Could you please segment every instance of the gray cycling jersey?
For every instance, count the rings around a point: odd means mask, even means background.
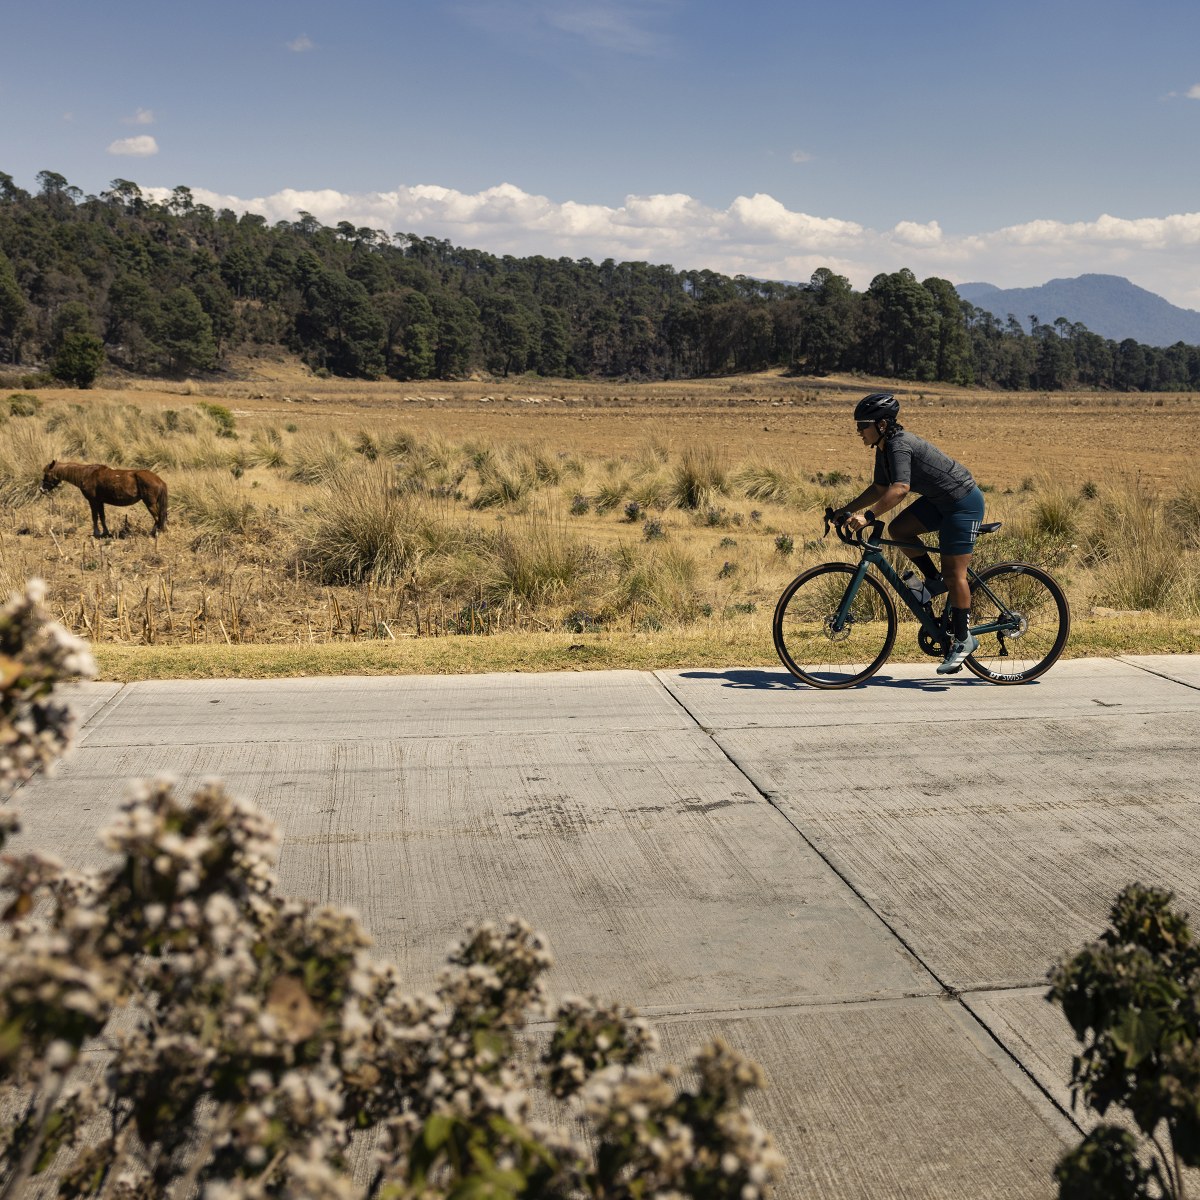
[[[887,439],[876,449],[873,483],[885,486],[898,482],[909,484],[912,492],[927,497],[940,507],[952,505],[970,492],[977,484],[966,468],[926,441],[907,431],[900,431]]]

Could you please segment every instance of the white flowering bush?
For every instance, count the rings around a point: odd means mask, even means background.
[[[113,856],[105,869],[79,873],[35,852],[0,856],[0,1112],[9,1114],[0,1137],[0,1200],[23,1196],[323,1200],[532,1196],[634,1200],[673,1196],[752,1200],[768,1195],[782,1162],[745,1107],[746,1094],[763,1084],[759,1069],[720,1041],[699,1051],[693,1085],[682,1087],[676,1069],[644,1065],[657,1046],[653,1031],[628,1008],[569,997],[550,1012],[544,986],[551,959],[544,940],[518,919],[471,928],[452,954],[433,995],[408,994],[395,967],[370,955],[369,939],[353,913],[279,896],[274,871],[280,836],[272,823],[213,781],[184,803],[167,780],[137,785],[100,838]],[[16,599],[0,614],[0,650],[4,656],[5,781],[16,783],[63,752],[70,734],[69,717],[49,696],[57,680],[90,673],[88,653],[39,615],[36,593]],[[550,1018],[549,1039],[531,1037],[527,1022]],[[535,1119],[535,1108],[562,1114],[557,1124]],[[8,812],[0,838],[17,827]]]

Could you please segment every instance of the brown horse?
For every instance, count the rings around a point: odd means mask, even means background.
[[[94,538],[111,537],[105,518],[104,504],[127,506],[142,501],[154,520],[154,536],[166,528],[168,501],[168,487],[157,474],[145,469],[111,468],[102,464],[87,464],[54,460],[45,467],[41,488],[43,494],[52,491],[64,480],[79,487],[91,507]]]

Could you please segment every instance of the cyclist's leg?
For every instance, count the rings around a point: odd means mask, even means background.
[[[919,536],[938,527],[938,511],[924,496],[918,498],[888,524],[888,536],[896,541],[911,542],[911,547],[901,545],[901,549],[914,562],[926,554],[924,543]]]
[[[890,538],[909,544],[901,547],[902,552],[919,568],[923,577],[928,581],[938,578],[938,569],[922,543],[919,535],[937,529],[941,517],[934,506],[926,497],[919,497],[915,502],[906,508],[889,523],[888,532]]]
[[[939,672],[957,671],[964,659],[978,647],[978,640],[970,633],[968,622],[971,601],[968,572],[984,511],[984,497],[977,488],[960,500],[946,516],[940,530],[942,570],[949,597],[951,629],[951,641],[943,664],[938,668]]]
[[[971,599],[968,578],[968,569],[974,553],[958,554],[951,554],[943,552],[941,557],[942,567],[942,576],[947,586],[948,598],[951,606],[957,609],[969,610]]]

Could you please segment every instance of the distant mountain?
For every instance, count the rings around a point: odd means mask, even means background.
[[[1004,320],[1011,312],[1028,332],[1030,314],[1036,314],[1042,324],[1051,324],[1058,316],[1083,325],[1093,332],[1116,341],[1131,338],[1143,344],[1162,347],[1181,341],[1193,345],[1200,344],[1200,312],[1179,307],[1119,276],[1099,274],[1086,274],[1075,278],[1054,279],[1039,287],[1006,289],[980,282],[957,285],[956,289],[960,297]]]

